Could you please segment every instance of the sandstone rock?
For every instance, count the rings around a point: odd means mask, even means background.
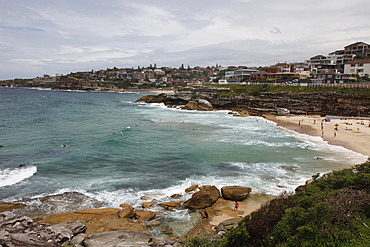
[[[0,212],[6,211],[10,211],[14,209],[22,208],[27,206],[26,204],[20,203],[4,202],[0,202]]]
[[[88,235],[93,234],[97,232],[111,231],[120,230],[124,230],[129,231],[129,230],[141,232],[148,232],[143,225],[136,222],[128,218],[118,218],[118,216],[110,216],[91,214],[82,214],[67,212],[51,215],[46,216],[40,219],[40,223],[48,223],[53,225],[68,222],[74,222],[78,220],[82,220],[86,222],[86,229],[85,233]]]
[[[141,223],[142,223],[152,220],[156,215],[156,213],[151,211],[137,210],[135,210],[135,217],[136,217],[138,222]]]
[[[131,206],[127,204],[122,204],[119,206],[123,209],[118,213],[119,218],[132,218],[134,215],[134,208]]]
[[[175,194],[171,195],[172,200],[173,199],[177,199],[182,197],[182,195],[178,194]]]
[[[238,201],[244,200],[248,196],[252,189],[248,187],[238,186],[227,186],[222,188],[221,189],[222,197],[225,199],[229,200]]]
[[[112,232],[107,232],[97,233],[89,236],[85,239],[84,243],[85,247],[122,247],[133,246],[131,247],[138,246],[148,246],[153,243],[153,239],[151,235],[152,234],[132,231],[128,232],[124,231],[116,231]]]
[[[155,205],[156,205],[156,203],[150,202],[143,202],[142,205],[143,208],[146,208],[151,207]]]
[[[168,210],[171,210],[178,207],[182,204],[182,202],[172,201],[168,202],[160,203],[158,205]]]
[[[179,244],[180,245],[176,245],[177,242],[173,240],[171,240],[172,236],[169,240],[166,240],[160,241],[150,245],[150,247],[162,247],[177,246],[183,246]]]
[[[143,196],[139,199],[144,200],[152,200],[152,197],[147,196]]]
[[[118,213],[120,212],[120,209],[116,208],[102,208],[98,209],[87,209],[76,211],[75,212],[75,213],[80,214],[92,214],[96,215],[107,216],[118,217]]]
[[[220,194],[219,190],[214,186],[208,186],[210,187],[205,187],[199,191],[193,194],[191,198],[182,205],[187,208],[196,209],[200,209],[211,206],[211,205],[215,203],[221,195]]]
[[[162,232],[165,234],[173,234],[173,232],[172,228],[168,226],[164,226],[163,228],[162,226]]]
[[[188,193],[195,190],[199,187],[196,183],[195,185],[193,185],[185,189],[185,193]]]
[[[162,223],[159,221],[150,221],[152,222],[148,222],[144,225],[147,227],[152,226],[158,226]]]
[[[181,108],[188,110],[195,110],[206,111],[213,110],[213,108],[212,104],[208,101],[204,99],[199,99],[196,101],[190,101],[183,107]]]

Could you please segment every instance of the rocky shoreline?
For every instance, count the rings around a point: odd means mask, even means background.
[[[207,111],[216,110],[229,110],[237,112],[237,115],[247,116],[252,115],[261,116],[265,114],[278,115],[296,114],[309,115],[322,115],[369,117],[370,115],[370,106],[368,103],[368,96],[348,93],[328,92],[318,93],[264,92],[260,92],[255,95],[248,95],[236,92],[228,88],[223,88],[200,86],[192,86],[183,88],[171,93],[163,93],[156,95],[150,95],[144,96],[138,100],[138,102],[155,103],[163,103],[169,107],[181,106],[182,109]]]
[[[74,206],[86,200],[90,200],[89,205],[99,206],[99,202],[78,192],[66,192],[62,194],[48,196],[41,198],[45,207],[60,207],[71,203],[69,211],[45,215],[45,211],[37,211],[34,206],[21,203],[14,203],[0,202],[0,245],[5,246],[84,246],[89,247],[98,246],[179,246],[189,238],[206,234],[220,236],[236,225],[242,217],[250,213],[248,210],[242,212],[243,206],[251,200],[257,202],[258,206],[250,209],[252,211],[272,198],[257,194],[251,194],[251,188],[239,186],[230,186],[219,189],[214,186],[208,185],[200,186],[194,185],[184,190],[184,195],[176,194],[171,196],[172,200],[160,203],[149,195],[142,199],[147,201],[142,203],[141,208],[136,209],[127,204],[121,204],[119,208],[105,208],[85,209],[73,211]],[[196,225],[184,237],[176,236],[170,226],[157,220],[157,217],[179,208],[199,215]],[[157,227],[168,238],[157,242],[150,231],[153,227]],[[153,206],[161,206],[166,212],[150,211]],[[238,211],[233,211],[234,203],[237,199],[241,205]],[[177,200],[186,194],[192,197],[185,201]]]

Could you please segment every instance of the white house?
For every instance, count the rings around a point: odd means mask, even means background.
[[[344,74],[350,75],[355,74],[356,74],[362,77],[363,76],[365,76],[370,77],[370,59],[357,59],[346,63],[344,67]]]

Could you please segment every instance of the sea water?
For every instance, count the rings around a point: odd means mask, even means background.
[[[274,123],[259,117],[236,117],[226,111],[215,111],[207,112],[182,110],[177,108],[167,108],[161,104],[148,104],[135,102],[146,93],[88,92],[40,90],[19,88],[0,88],[0,145],[6,146],[0,148],[0,201],[20,201],[32,198],[69,191],[78,191],[99,200],[107,207],[117,207],[123,202],[139,208],[144,195],[160,195],[165,202],[174,193],[184,194],[184,189],[193,184],[206,185],[214,185],[219,188],[225,186],[236,185],[252,187],[252,193],[265,193],[278,196],[284,190],[292,191],[316,173],[324,173],[366,161],[367,157],[341,147],[329,145],[320,138],[300,134],[277,127]],[[190,220],[188,215],[174,211],[164,217]],[[27,164],[21,168],[18,164]]]

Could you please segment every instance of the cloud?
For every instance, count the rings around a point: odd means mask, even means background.
[[[199,1],[193,0],[183,1],[161,0],[156,1],[142,0],[136,1],[102,0],[90,1],[86,0],[72,1],[16,0],[18,1],[4,1],[0,10],[0,79],[19,77],[34,77],[46,73],[51,74],[111,67],[136,67],[155,63],[159,66],[179,66],[185,64],[206,66],[216,64],[268,65],[280,61],[303,61],[317,54],[325,54],[342,48],[346,45],[358,41],[370,42],[370,23],[368,12],[370,5],[369,0],[355,0],[351,1],[341,0],[302,0],[298,3],[293,0],[272,1],[268,0],[207,0]]]

